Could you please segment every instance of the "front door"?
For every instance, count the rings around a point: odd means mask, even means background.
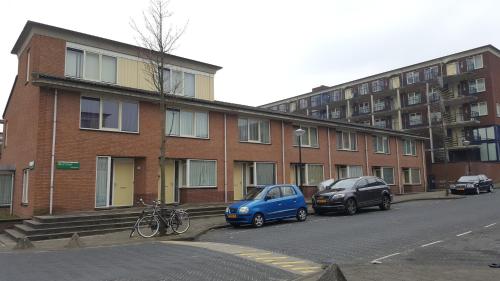
[[[174,203],[179,203],[179,188],[182,184],[181,180],[184,167],[182,160],[166,159],[165,162],[165,184],[166,202],[167,204]],[[158,175],[158,199],[162,200],[161,199],[161,185],[160,172]]]
[[[113,158],[113,178],[112,201],[112,206],[133,206],[134,190],[134,159],[130,158]]]
[[[244,196],[243,177],[243,163],[234,163],[233,170],[233,196],[235,201],[238,200],[242,200]]]

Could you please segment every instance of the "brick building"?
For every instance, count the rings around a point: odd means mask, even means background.
[[[167,114],[167,201],[186,203],[209,202],[226,202],[241,199],[248,189],[258,185],[278,183],[296,183],[302,175],[304,192],[308,197],[314,192],[316,184],[324,179],[373,174],[384,177],[395,193],[422,191],[427,186],[423,137],[410,133],[318,118],[223,102],[214,100],[214,76],[221,67],[176,56],[167,56],[167,86],[178,80],[184,86],[167,97],[168,109],[166,113],[160,111],[159,98],[148,83],[144,70],[145,61],[137,56],[141,48],[131,45],[34,22],[28,22],[11,52],[19,57],[18,72],[3,115],[4,139],[1,154],[0,194],[7,203],[11,197],[13,213],[23,217],[35,214],[62,213],[103,208],[132,206],[140,196],[148,201],[159,196],[159,172],[160,122],[161,114]],[[303,166],[299,161],[298,138],[293,134],[298,127],[306,130],[301,142]]]
[[[315,88],[308,93],[261,106],[277,111],[293,113],[329,120],[339,120],[363,124],[375,127],[386,128],[415,133],[430,138],[426,143],[427,156],[430,177],[442,182],[445,178],[455,180],[462,175],[484,173],[493,178],[496,182],[500,182],[500,51],[493,46],[488,45],[363,78],[331,87],[323,86]]]

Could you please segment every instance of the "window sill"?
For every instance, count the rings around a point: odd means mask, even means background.
[[[320,149],[319,148],[319,146],[306,146],[302,145],[299,147],[304,148]],[[292,146],[297,148],[300,146],[298,145],[294,145]]]
[[[192,186],[194,187],[186,186],[182,186],[184,187],[179,187],[179,189],[187,189],[185,190],[190,189],[217,189],[217,186]]]
[[[239,143],[252,144],[268,145],[271,145],[272,143],[254,142],[252,141],[241,141],[240,139]]]
[[[415,155],[411,154],[403,154],[403,156],[413,157],[417,157],[416,153]]]
[[[386,155],[390,155],[390,153],[388,152],[375,152],[375,154]]]
[[[359,150],[355,150],[343,149],[337,149],[337,151],[350,152],[359,152]]]
[[[80,126],[80,130],[85,131],[92,131],[103,132],[120,133],[136,135],[139,135],[139,132],[132,132],[116,130],[108,129],[99,129],[85,128],[81,128]]]
[[[20,203],[21,207],[28,207],[29,205],[29,203],[21,203],[21,205]]]
[[[420,183],[403,183],[403,185],[408,186],[414,186],[423,185]]]
[[[170,135],[166,135],[167,139],[168,137],[181,138],[193,139],[206,140],[210,140],[210,138],[209,137],[205,138],[203,137],[187,136]]]

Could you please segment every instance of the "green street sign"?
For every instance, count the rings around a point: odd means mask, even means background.
[[[80,163],[78,162],[63,161],[59,161],[56,163],[56,167],[57,169],[68,170],[79,170],[80,168]]]

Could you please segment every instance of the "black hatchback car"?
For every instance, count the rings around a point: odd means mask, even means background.
[[[486,176],[481,174],[482,175],[474,175],[464,176],[460,177],[456,183],[450,185],[450,191],[452,194],[461,193],[467,193],[480,194],[481,191],[489,192],[493,192],[493,181]]]
[[[372,176],[364,176],[362,177],[342,179],[336,181],[324,190],[317,193],[312,197],[313,208],[316,214],[320,215],[327,212],[336,211],[343,211],[349,215],[354,215],[359,208],[377,206],[382,210],[386,210],[390,209],[393,196],[388,185],[380,178]]]

